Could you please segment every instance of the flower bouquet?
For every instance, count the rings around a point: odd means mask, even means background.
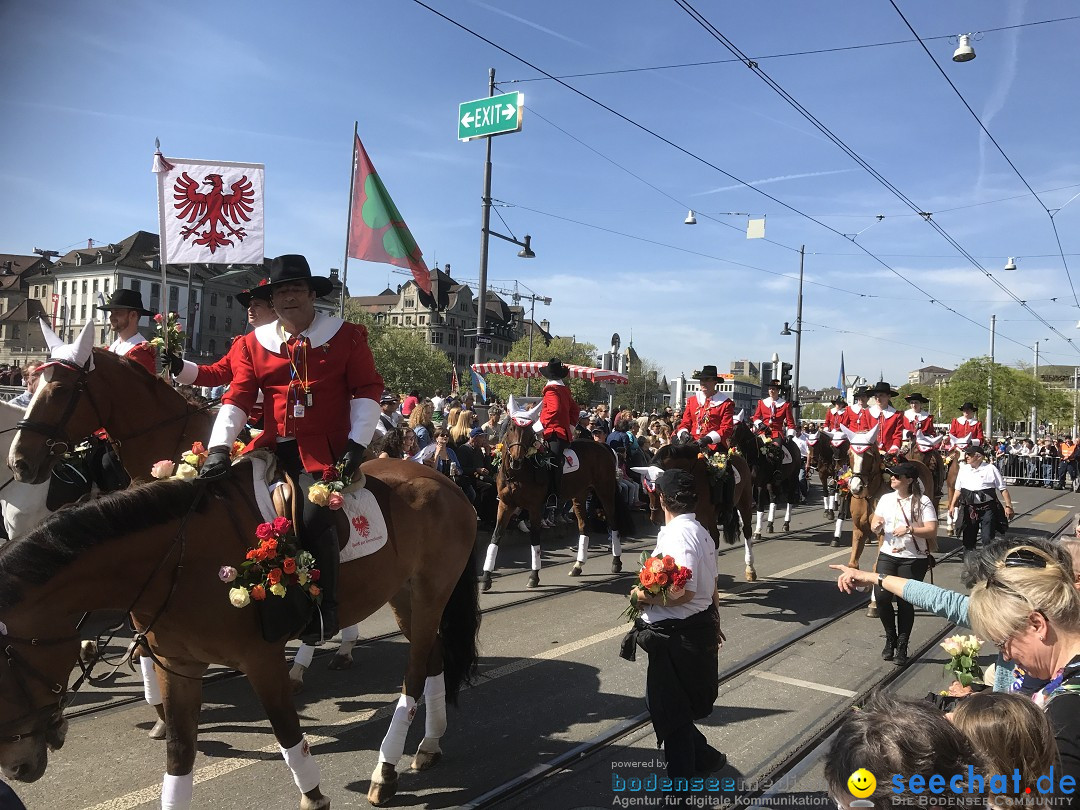
[[[944,666],[945,675],[951,675],[964,687],[971,687],[973,683],[977,682],[981,683],[983,672],[977,657],[981,647],[981,640],[974,635],[954,635],[939,645],[952,657]]]
[[[189,451],[185,453],[179,463],[166,459],[161,460],[152,465],[151,476],[156,479],[175,479],[188,480],[196,478],[209,453],[202,442],[195,442]],[[245,445],[237,440],[233,445],[230,455],[233,461],[242,453]]]
[[[179,322],[178,312],[169,312],[166,317],[159,313],[154,315],[155,329],[155,335],[149,342],[157,349],[159,356],[167,353],[177,356],[182,356],[184,349],[183,327]],[[169,380],[169,368],[167,362],[162,371],[162,375],[165,379]]]
[[[300,549],[292,530],[292,522],[283,517],[276,517],[273,522],[259,524],[255,533],[259,543],[247,552],[245,560],[238,569],[231,566],[223,566],[219,571],[219,580],[231,586],[227,596],[234,607],[242,608],[254,602],[259,605],[263,636],[269,642],[299,631],[306,623],[312,603],[320,602],[321,591],[317,583],[321,575],[311,552]]]
[[[308,492],[308,500],[318,506],[326,506],[333,510],[339,510],[344,504],[344,497],[343,492],[352,482],[350,477],[344,475],[343,470],[340,466],[328,467],[323,473],[322,479],[311,486]]]
[[[687,583],[691,580],[693,575],[691,569],[685,566],[678,566],[670,555],[661,555],[651,556],[646,552],[642,552],[639,561],[641,567],[638,576],[640,586],[654,596],[660,595],[665,605],[668,598],[677,599],[683,595]],[[630,603],[621,615],[629,622],[635,621],[643,612],[638,603],[637,594],[631,594]]]
[[[852,477],[852,470],[848,467],[842,474],[837,477],[836,482],[836,487],[837,491],[844,494],[848,494],[850,491],[850,481]]]

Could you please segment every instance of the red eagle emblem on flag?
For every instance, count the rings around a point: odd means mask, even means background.
[[[220,174],[208,174],[203,181],[203,185],[210,185],[210,190],[205,192],[199,191],[199,184],[184,171],[174,184],[176,218],[192,225],[180,229],[183,240],[194,234],[198,234],[191,244],[206,246],[213,254],[218,247],[234,245],[231,236],[242,242],[247,235],[241,224],[250,221],[250,216],[253,212],[255,199],[253,185],[245,175],[231,185],[231,193],[223,193],[224,181]],[[199,232],[205,226],[207,230]]]
[[[351,523],[358,535],[365,538],[369,536],[370,525],[368,519],[363,516],[357,516],[352,518]]]

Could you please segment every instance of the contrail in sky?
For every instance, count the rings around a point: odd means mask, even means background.
[[[494,13],[507,17],[527,26],[552,36],[569,43],[584,48],[589,48],[585,44],[533,22],[499,8],[477,0],[471,0],[474,4]]]
[[[814,177],[833,175],[857,171],[854,169],[847,169],[843,170],[836,170],[785,175],[750,181],[747,184],[751,186],[757,186],[791,180]],[[694,194],[693,196],[702,196],[732,190],[743,188],[741,184],[736,184],[716,188]]]

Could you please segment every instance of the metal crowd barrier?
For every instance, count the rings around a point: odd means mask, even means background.
[[[1067,484],[1077,482],[1080,460],[1069,462],[1057,457],[1009,455],[998,456],[993,462],[1001,472],[1007,485],[1036,486],[1051,486],[1059,482],[1064,470]]]

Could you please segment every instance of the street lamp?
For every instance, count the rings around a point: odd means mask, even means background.
[[[525,235],[523,241],[494,231],[488,228],[490,203],[490,176],[487,182],[485,190],[485,210],[483,219],[481,260],[478,289],[479,296],[477,317],[476,344],[474,350],[474,363],[481,363],[482,339],[486,337],[486,305],[487,281],[488,238],[492,236],[519,246],[523,249],[518,252],[518,257],[526,259],[536,258],[531,248],[531,235]]]
[[[794,390],[793,399],[793,407],[795,411],[795,417],[797,421],[801,420],[801,405],[799,401],[799,385],[801,365],[801,346],[802,324],[803,290],[805,245],[800,247],[800,265],[796,320],[796,328],[791,328],[788,322],[784,322],[784,327],[780,335],[789,336],[794,333],[796,337],[795,357],[793,386]]]

